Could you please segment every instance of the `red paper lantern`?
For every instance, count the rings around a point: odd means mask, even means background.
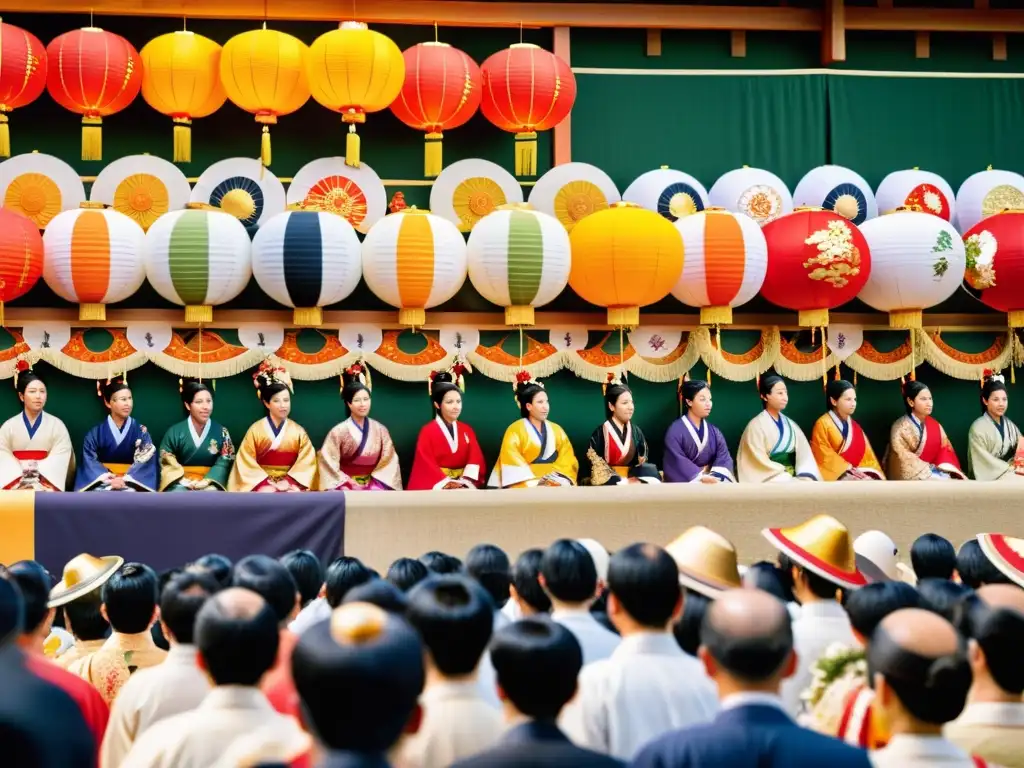
[[[984,219],[966,232],[963,237],[967,254],[967,268],[964,281],[978,293],[980,300],[986,305],[998,311],[1007,313],[1010,327],[1015,328],[1024,327],[1024,211],[1007,211]]]
[[[47,88],[53,99],[64,108],[82,115],[82,160],[102,160],[102,118],[116,113],[127,107],[138,96],[142,82],[142,61],[136,49],[123,37],[94,27],[87,27],[60,35],[49,44],[46,50],[49,62]]]
[[[552,53],[528,43],[518,43],[492,55],[481,65],[483,88],[481,111],[490,122],[503,130],[516,134],[516,174],[535,176],[537,171],[536,152],[536,132],[550,129],[557,125],[569,115],[576,96],[576,81],[568,64]]]
[[[820,209],[800,209],[764,225],[762,230],[767,243],[768,261],[766,277],[760,292],[770,302],[784,308],[798,311],[800,326],[815,327],[828,325],[828,310],[839,306],[855,298],[868,279],[870,272],[870,253],[866,240],[856,225],[837,213]]]
[[[0,208],[0,326],[5,324],[3,312],[4,303],[17,298],[28,292],[38,281],[42,274],[44,259],[43,241],[38,229],[33,221],[7,208]]]
[[[425,42],[403,51],[406,73],[403,89],[390,108],[397,118],[410,127],[426,133],[424,164],[424,176],[438,176],[442,168],[442,144],[443,132],[463,125],[478,111],[482,96],[480,67],[463,51],[441,42]]]
[[[47,67],[46,52],[40,40],[30,33],[18,27],[0,22],[0,157],[10,157],[11,151],[7,113],[17,108],[28,105],[40,96],[46,85]]]

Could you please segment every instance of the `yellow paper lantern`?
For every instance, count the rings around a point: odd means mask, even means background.
[[[142,96],[147,103],[157,111],[172,118],[174,125],[174,162],[191,162],[191,120],[211,115],[224,104],[227,95],[220,79],[221,46],[208,38],[183,29],[154,38],[140,52],[143,62]]]
[[[293,113],[303,106],[309,98],[310,92],[306,71],[309,49],[301,40],[285,33],[267,29],[263,28],[239,34],[227,41],[223,48],[220,63],[220,78],[229,99],[240,108],[255,115],[255,121],[262,125],[261,159],[264,166],[271,165],[271,147],[269,126],[277,123],[278,117]]]
[[[621,328],[638,326],[640,307],[654,303],[668,295],[680,277],[683,266],[683,240],[677,229],[663,216],[632,203],[618,202],[577,222],[570,234],[572,261],[569,284],[576,293],[590,303],[608,308],[608,324]]]
[[[313,98],[323,106],[342,115],[342,121],[349,126],[345,155],[346,164],[357,168],[360,163],[360,142],[355,125],[365,123],[367,113],[384,110],[399,96],[405,79],[405,63],[401,50],[391,39],[380,33],[369,29],[366,24],[350,21],[341,23],[338,29],[326,33],[315,40],[310,49],[307,66],[307,73]]]

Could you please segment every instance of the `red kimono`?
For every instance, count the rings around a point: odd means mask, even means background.
[[[447,486],[473,489],[480,488],[486,476],[484,457],[472,428],[461,422],[448,424],[438,415],[433,421],[423,426],[418,437],[413,464],[407,490],[440,490]]]

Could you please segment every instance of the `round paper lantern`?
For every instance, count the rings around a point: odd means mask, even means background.
[[[368,286],[377,297],[399,309],[399,323],[404,326],[419,327],[425,324],[425,310],[449,300],[459,291],[465,281],[467,270],[466,244],[456,226],[444,219],[414,207],[384,217],[371,227],[362,244],[363,275]]]
[[[922,310],[937,305],[952,295],[961,284],[966,266],[965,246],[953,226],[938,216],[918,211],[903,210],[884,215],[866,222],[859,228],[870,249],[872,262],[870,275],[858,297],[872,308],[889,313],[890,326],[896,328],[920,328],[922,324]]]
[[[483,96],[481,103],[481,110],[486,119],[499,128],[515,134],[515,172],[517,176],[535,176],[537,172],[537,156],[536,133],[555,127],[570,114],[576,95],[576,84],[573,72],[567,63],[552,53],[528,43],[518,43],[492,55],[481,64]]]
[[[517,179],[502,167],[490,161],[479,159],[466,159],[455,162],[441,171],[431,187],[430,208],[434,213],[454,223],[461,232],[470,232],[480,220],[502,206],[523,202],[523,190]]]
[[[233,215],[251,232],[272,216],[285,211],[287,206],[285,189],[281,181],[255,158],[236,157],[218,161],[205,170],[198,178],[190,196],[190,202],[210,205]]]
[[[986,218],[965,233],[964,237],[967,266],[965,280],[971,288],[978,292],[979,299],[990,308],[1008,314],[1008,325],[1012,328],[1024,328],[1024,211],[1009,211]]]
[[[608,308],[608,324],[617,327],[636,327],[639,323],[639,309],[665,297],[677,283],[683,268],[683,240],[674,225],[662,216],[632,203],[618,202],[579,221],[570,234],[572,262],[568,285],[588,303]]]
[[[882,213],[890,213],[901,208],[907,208],[935,215],[946,221],[954,221],[955,198],[951,187],[943,178],[934,173],[915,168],[890,173],[882,181],[876,191],[877,209]]]
[[[719,325],[732,323],[732,308],[750,301],[759,291],[764,281],[767,268],[767,245],[761,229],[751,217],[726,211],[720,208],[713,208],[677,220],[675,225],[683,240],[685,259],[682,273],[672,292],[677,299],[688,306],[699,307],[701,311],[701,323],[707,325]]]
[[[107,165],[96,178],[91,188],[90,199],[104,204],[130,217],[146,231],[159,216],[170,211],[183,209],[189,201],[191,188],[183,172],[171,162],[151,155],[134,155],[121,158]]]
[[[571,162],[558,165],[546,172],[534,185],[529,196],[529,203],[538,210],[553,216],[569,231],[582,219],[598,211],[609,209],[609,205],[620,200],[620,195],[612,179],[603,171],[595,166],[580,162]]]
[[[0,205],[28,217],[40,229],[45,229],[52,218],[62,211],[77,209],[86,198],[84,186],[78,172],[66,162],[51,155],[33,152],[14,156],[0,164]]]
[[[306,69],[309,48],[300,40],[286,33],[264,28],[243,33],[233,37],[226,42],[221,53],[220,66],[220,79],[228,98],[240,108],[254,115],[255,121],[263,126],[260,157],[263,166],[270,166],[272,157],[269,126],[277,123],[278,118],[295,112],[309,100],[310,90]]]
[[[784,308],[798,311],[800,326],[815,327],[828,326],[828,310],[839,306],[855,298],[868,279],[871,271],[871,256],[868,245],[856,225],[837,213],[820,209],[802,209],[764,225],[763,231],[767,245],[768,265],[761,293],[770,302]]]
[[[322,324],[322,307],[342,301],[356,289],[362,274],[361,245],[353,227],[344,217],[331,213],[296,210],[277,214],[260,227],[252,242],[252,270],[258,284],[274,301],[294,308],[293,321],[297,327],[314,327]]]
[[[763,169],[744,167],[726,173],[717,180],[709,192],[709,200],[712,205],[734,212],[748,215],[761,226],[793,211],[793,199],[784,182],[776,175]]]
[[[4,326],[4,304],[25,294],[37,283],[43,271],[44,251],[42,236],[34,223],[26,217],[6,208],[0,208],[0,326]]]
[[[658,213],[670,221],[674,221],[704,210],[708,204],[708,192],[696,178],[688,174],[662,166],[660,169],[646,172],[633,181],[622,195],[622,199]]]
[[[1024,176],[1014,172],[993,169],[990,165],[987,170],[973,174],[964,181],[956,195],[956,223],[960,231],[965,233],[985,218],[1009,210],[1024,210]]]
[[[140,52],[143,63],[143,78],[141,90],[143,98],[153,109],[173,119],[173,162],[191,162],[191,120],[211,115],[224,104],[227,95],[220,79],[221,46],[208,38],[183,29],[153,38]]]
[[[338,29],[323,34],[312,44],[307,62],[307,72],[313,98],[323,106],[342,115],[342,120],[349,128],[346,144],[345,162],[355,168],[360,165],[360,142],[355,125],[365,123],[367,114],[385,109],[395,100],[402,88],[405,77],[405,63],[400,49],[391,39],[359,22],[347,21],[340,24]]]
[[[391,110],[400,121],[412,128],[425,133],[424,177],[438,176],[442,169],[442,146],[443,132],[463,125],[478,111],[482,96],[480,67],[466,53],[445,43],[435,41],[417,44],[404,51],[405,79],[400,93],[391,105]]]
[[[878,215],[878,209],[874,193],[864,178],[850,169],[836,165],[825,165],[811,170],[800,180],[793,193],[794,206],[820,207],[837,213],[858,225]]]
[[[164,299],[185,306],[185,321],[189,323],[212,323],[212,307],[234,299],[245,287],[251,275],[251,240],[243,224],[233,215],[202,204],[190,203],[187,210],[166,213],[152,225],[146,235],[145,269],[149,282]]]
[[[133,46],[123,37],[94,27],[88,27],[66,33],[55,38],[47,47],[47,88],[52,98],[65,109],[82,115],[82,160],[102,160],[102,118],[112,115],[126,108],[138,96],[142,82],[142,65],[139,55]]]
[[[367,163],[361,163],[358,168],[347,165],[344,157],[326,157],[311,161],[302,167],[294,176],[287,191],[287,202],[291,205],[301,205],[302,209],[327,212],[343,216],[358,232],[367,233],[371,226],[387,214],[388,202],[386,190],[379,176]]]
[[[145,234],[139,225],[123,214],[105,208],[101,203],[84,202],[79,209],[62,212],[51,220],[43,236],[44,248],[43,278],[52,291],[65,300],[79,303],[79,320],[100,321],[106,320],[105,305],[125,300],[140,288],[145,278],[144,253]]]
[[[47,74],[47,61],[45,49],[39,39],[23,29],[0,21],[0,157],[11,157],[11,148],[7,113],[31,103],[39,97],[46,86]]]
[[[468,245],[468,265],[469,277],[475,289],[487,300],[505,308],[505,323],[511,326],[532,326],[534,322],[534,308],[548,303],[558,296],[567,284],[571,263],[569,235],[561,224],[552,217],[519,204],[496,210],[479,221],[470,235]]]

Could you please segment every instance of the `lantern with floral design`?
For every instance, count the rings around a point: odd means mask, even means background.
[[[778,176],[766,170],[746,166],[723,174],[715,183],[708,194],[710,204],[733,212],[745,214],[752,218],[761,226],[791,212],[793,208],[793,201],[790,191]]]
[[[0,208],[0,326],[4,325],[3,303],[16,299],[29,291],[38,281],[42,274],[44,259],[44,245],[39,231],[33,222],[26,217],[6,208]]]
[[[994,169],[990,166],[985,170],[971,175],[961,185],[956,195],[956,225],[961,232],[966,232],[987,217],[1007,211],[1017,211],[1024,210],[1024,176],[1015,172]]]
[[[47,75],[47,60],[45,48],[37,37],[18,27],[0,21],[0,158],[11,157],[11,147],[7,114],[17,108],[26,106],[36,100],[46,87]]]
[[[966,262],[965,281],[983,303],[992,308],[1008,315],[1008,325],[1012,328],[1024,328],[1024,211],[1009,211],[985,218],[964,234]]]
[[[943,178],[934,173],[914,168],[890,173],[882,180],[876,191],[876,199],[879,212],[885,214],[902,209],[917,210],[934,215],[948,222],[954,220],[955,208],[955,198],[952,188]]]

